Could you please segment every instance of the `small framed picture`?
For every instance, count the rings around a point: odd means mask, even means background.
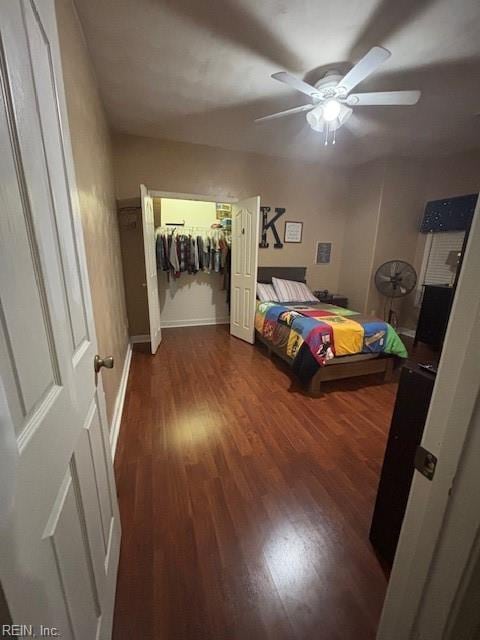
[[[285,221],[284,242],[287,243],[301,243],[302,241],[303,223],[294,221]]]
[[[332,243],[330,242],[325,242],[317,241],[315,249],[315,257],[314,264],[329,264],[331,259],[331,255]]]

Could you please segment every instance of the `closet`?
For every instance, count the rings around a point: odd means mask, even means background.
[[[162,329],[229,323],[231,334],[253,344],[259,226],[260,198],[255,197],[235,202],[225,202],[202,196],[185,194],[174,194],[151,190],[141,185],[141,200],[145,279],[142,283],[147,302],[151,352],[155,353],[162,339]],[[124,271],[130,267],[124,262]]]
[[[161,318],[163,327],[177,327],[216,324],[224,324],[229,322],[229,295],[231,252],[231,216],[224,206],[218,218],[216,202],[196,201],[180,199],[158,198],[155,202],[155,237],[156,259]]]

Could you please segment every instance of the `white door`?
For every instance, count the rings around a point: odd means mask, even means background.
[[[159,300],[155,245],[155,229],[154,220],[153,199],[149,194],[147,189],[143,184],[139,187],[141,192],[142,214],[143,232],[147,290],[151,344],[151,353],[155,354],[161,341],[160,307]]]
[[[258,254],[260,201],[260,196],[255,196],[238,202],[232,205],[232,260],[230,333],[235,336],[253,344],[255,340],[254,325]]]
[[[96,351],[96,340],[78,209],[53,0],[12,0],[0,3],[0,472],[0,579],[14,624],[34,624],[39,638],[39,625],[56,628],[63,639],[109,639],[111,631],[120,538],[120,526],[101,379],[96,383],[93,364]]]
[[[466,628],[478,611],[478,590],[469,603],[464,590],[470,581],[474,567],[480,556],[480,513],[478,491],[480,480],[479,464],[480,446],[480,278],[480,204],[479,200],[472,224],[450,316],[421,445],[437,457],[437,462],[433,479],[429,480],[417,471],[414,477],[377,635],[378,640],[445,640],[449,638],[464,640],[478,636],[467,635]],[[473,604],[474,610],[469,619],[459,619]]]

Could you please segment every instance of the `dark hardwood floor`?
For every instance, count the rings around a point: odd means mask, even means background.
[[[276,358],[269,360],[263,347],[254,347],[229,336],[226,326],[166,330],[156,357],[138,351],[134,352],[115,465],[123,531],[114,624],[113,639],[210,640],[373,640],[386,588],[386,578],[367,538],[397,384],[383,384],[376,376],[324,383],[322,397],[313,400],[292,383],[287,366]]]

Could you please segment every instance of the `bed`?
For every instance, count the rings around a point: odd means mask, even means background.
[[[383,373],[385,382],[390,379],[395,365],[408,355],[400,338],[393,328],[384,321],[370,316],[365,316],[354,311],[323,303],[281,302],[261,302],[257,300],[255,319],[255,329],[256,341],[266,346],[269,354],[275,354],[287,362],[296,376],[312,396],[319,396],[323,381]],[[273,277],[305,283],[306,267],[258,267],[257,281],[270,285]]]

